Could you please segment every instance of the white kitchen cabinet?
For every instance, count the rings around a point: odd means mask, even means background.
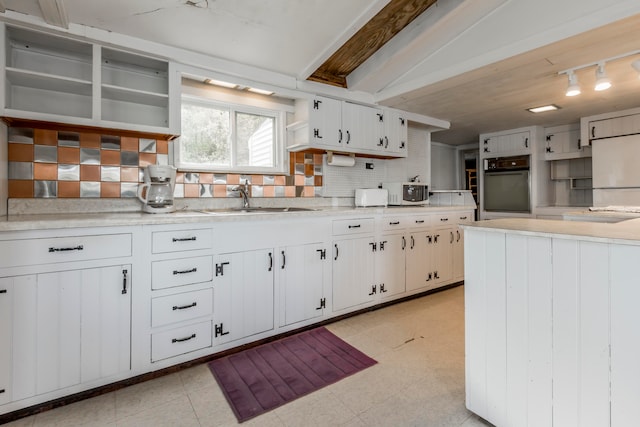
[[[316,149],[352,153],[370,154],[374,156],[397,157],[407,157],[407,123],[400,112],[394,110],[389,126],[385,126],[384,117],[388,110],[324,97],[317,96],[311,99],[297,100],[296,105],[295,122],[287,126],[288,134],[288,151],[300,151],[310,149]],[[398,124],[394,124],[396,119]]]
[[[591,156],[591,148],[582,146],[580,139],[580,130],[578,125],[566,125],[546,128],[545,129],[545,141],[546,143],[544,156],[545,160],[558,160],[571,159]]]
[[[406,249],[406,291],[426,290],[430,287],[434,280],[433,275],[433,233],[431,227],[431,216],[426,215],[409,217],[407,244]]]
[[[179,133],[179,124],[169,121],[179,101],[170,97],[170,86],[176,85],[177,75],[168,61],[105,47],[39,31],[2,24],[2,36],[7,50],[4,71],[5,98],[3,102],[3,116],[20,119],[37,120],[77,125],[122,129],[173,135]]]
[[[529,131],[520,131],[512,132],[506,131],[493,134],[480,135],[480,153],[482,158],[509,155],[527,154],[531,152],[532,143],[531,136]]]
[[[273,248],[215,255],[214,260],[215,273],[213,282],[214,298],[214,344],[221,344],[251,336],[274,329],[274,270],[276,261]]]
[[[580,128],[581,134],[580,139],[582,146],[590,146],[592,140],[602,139],[621,136],[631,135],[640,133],[640,107],[626,110],[595,115],[581,118],[580,123]]]
[[[377,244],[376,259],[376,276],[377,292],[382,299],[389,299],[405,292],[406,275],[405,256],[407,241],[404,232],[384,233]]]
[[[377,292],[377,285],[375,281],[375,251],[377,244],[374,234],[374,218],[356,218],[344,220],[334,220],[332,225],[333,231],[332,254],[332,306],[333,312],[344,311],[348,309],[353,310],[372,302]]]
[[[278,250],[279,260],[275,267],[278,273],[280,290],[282,298],[283,315],[281,319],[281,326],[290,325],[322,317],[326,308],[326,298],[324,293],[325,279],[325,265],[330,262],[327,245],[320,243],[313,243],[297,246],[289,246]]]
[[[130,370],[131,265],[110,266],[19,276],[1,279],[13,285],[12,342],[12,362],[13,400],[18,400],[50,392],[71,386],[121,374]]]
[[[4,404],[11,401],[12,393],[12,374],[12,340],[13,282],[11,279],[3,278],[0,281],[0,405]]]

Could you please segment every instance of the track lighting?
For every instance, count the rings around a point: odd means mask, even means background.
[[[581,92],[580,86],[579,86],[577,78],[574,71],[570,71],[568,74],[568,85],[566,93],[566,96],[575,96],[580,94]]]
[[[610,79],[606,75],[604,67],[604,63],[599,63],[596,70],[596,81],[595,85],[594,90],[601,91],[609,89],[612,85]]]
[[[605,64],[608,62],[614,61],[628,57],[640,55],[640,50],[635,50],[612,57],[602,59],[598,61],[578,66],[561,71],[557,74],[566,74],[568,78],[568,86],[566,92],[566,96],[575,96],[580,94],[581,90],[577,78],[576,71],[596,66],[596,82],[594,88],[597,91],[602,91],[608,89],[612,86],[612,82],[607,76],[605,70]],[[630,64],[638,74],[639,79],[640,77],[640,59],[636,59]]]

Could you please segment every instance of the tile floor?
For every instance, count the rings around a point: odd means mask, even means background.
[[[490,425],[465,409],[464,402],[464,327],[463,286],[454,288],[337,322],[327,326],[332,332],[377,360],[378,364],[357,374],[244,423],[249,426],[444,426],[476,427]],[[11,427],[34,426],[134,426],[139,427],[186,426],[226,426],[237,425],[236,419],[206,365],[200,365],[186,370],[7,424]]]

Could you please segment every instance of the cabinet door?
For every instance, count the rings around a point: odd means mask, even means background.
[[[218,344],[243,338],[273,329],[274,325],[273,309],[274,305],[274,294],[273,270],[275,266],[274,254],[272,249],[259,250],[224,254],[214,257],[214,338]]]
[[[434,282],[432,282],[433,288],[444,282],[450,281],[453,273],[453,260],[452,262],[453,245],[455,241],[455,230],[449,227],[433,230],[433,265],[432,267]]]
[[[324,267],[328,260],[326,245],[320,243],[297,246],[292,246],[279,249],[280,260],[275,268],[279,270],[279,280],[281,292],[281,302],[283,309],[283,315],[281,319],[281,325],[288,325],[322,316],[326,303],[323,290],[324,280]]]
[[[316,97],[310,102],[309,121],[309,127],[311,134],[311,141],[315,144],[341,146],[343,142],[343,138],[341,126],[341,101],[333,99],[321,97]]]
[[[397,110],[390,109],[385,110],[384,121],[385,128],[384,135],[385,138],[384,143],[385,151],[391,153],[399,153],[401,158],[402,157],[406,156],[408,147],[407,145],[408,135],[408,125],[406,120],[403,116],[403,113]]]
[[[454,237],[452,253],[452,268],[453,272],[452,277],[455,280],[464,280],[464,234],[462,228],[457,227],[454,231],[453,229]]]
[[[498,154],[498,136],[490,137],[485,138],[481,141],[481,145],[480,150],[483,157],[491,157],[491,155]]]
[[[11,381],[11,366],[12,362],[11,355],[11,344],[12,314],[13,282],[11,278],[2,278],[0,281],[0,405],[10,401],[12,392]]]
[[[406,251],[406,287],[407,291],[417,290],[428,287],[433,282],[432,259],[433,234],[429,231],[422,231],[409,234]]]
[[[376,287],[374,279],[374,255],[373,246],[375,242],[372,237],[361,237],[361,238],[338,240],[333,242],[332,282],[333,298],[333,312],[365,304],[373,300]]]
[[[131,295],[130,288],[131,266],[106,267],[24,276],[13,278],[14,294],[13,329],[13,401],[24,398],[128,371],[130,367],[130,337]]]
[[[399,294],[405,292],[405,276],[406,272],[405,265],[405,251],[407,244],[406,237],[402,234],[390,234],[383,236],[378,246],[376,268],[376,281],[381,298],[388,298]]]
[[[346,148],[356,149],[357,148],[365,148],[365,141],[363,133],[364,126],[362,122],[368,119],[371,125],[372,119],[367,117],[362,106],[348,102],[342,102],[342,126],[343,146]]]
[[[531,146],[530,141],[530,136],[528,131],[526,132],[521,132],[497,136],[497,152],[501,153],[512,152],[521,152],[530,150]]]

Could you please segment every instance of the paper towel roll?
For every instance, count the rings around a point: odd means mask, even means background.
[[[328,160],[327,164],[331,166],[342,166],[351,167],[355,165],[355,157],[349,156],[332,154],[334,155],[330,156],[327,160]]]

